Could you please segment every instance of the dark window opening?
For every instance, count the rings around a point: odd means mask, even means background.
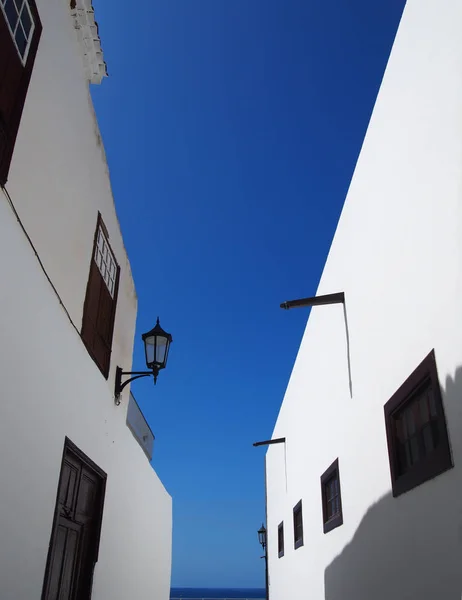
[[[296,549],[303,546],[303,528],[302,505],[302,501],[300,500],[293,510],[294,534],[294,548]]]
[[[8,178],[8,174],[34,63],[42,30],[35,0],[0,0],[0,185],[4,187]]]
[[[323,514],[324,534],[343,524],[343,518],[341,496],[338,459],[337,458],[321,477],[322,504],[323,508]]]
[[[401,475],[409,471],[413,465],[424,459],[434,451],[438,445],[439,440],[438,427],[438,417],[433,389],[430,380],[427,380],[406,405],[395,413],[392,417],[394,421],[398,455],[397,466],[398,475]]]
[[[395,497],[433,478],[452,467],[452,461],[434,352],[432,351],[386,404],[384,408],[386,424],[389,455],[393,492]]]
[[[278,557],[280,558],[285,555],[284,554],[284,527],[283,522],[281,522],[278,527]]]

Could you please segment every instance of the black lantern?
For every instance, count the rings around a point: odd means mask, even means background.
[[[141,335],[145,346],[146,366],[151,371],[145,372],[124,372],[121,367],[117,366],[116,370],[115,387],[115,401],[117,405],[120,404],[120,396],[123,389],[127,384],[141,377],[153,376],[155,385],[160,370],[164,369],[166,366],[168,355],[170,345],[172,341],[172,336],[163,330],[159,322],[158,317],[155,327],[147,333]],[[122,375],[132,375],[132,377],[122,383]]]
[[[269,596],[269,591],[268,568],[268,560],[266,548],[267,546],[267,531],[263,523],[261,527],[258,531],[259,542],[263,548],[264,554],[261,558],[265,559],[265,574],[266,596],[266,600],[268,600]]]
[[[267,536],[267,532],[265,527],[263,523],[261,527],[258,531],[258,534],[259,542],[264,550],[266,548]]]
[[[154,376],[154,383],[156,383],[157,377],[160,370],[165,368],[167,362],[169,347],[172,340],[172,336],[163,330],[159,323],[159,319],[158,317],[155,327],[148,332],[142,335],[145,346],[146,364],[148,369],[152,369]]]

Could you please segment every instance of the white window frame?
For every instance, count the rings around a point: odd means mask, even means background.
[[[94,259],[107,288],[112,298],[114,298],[117,276],[118,266],[105,234],[101,225],[98,225],[97,239],[96,239]]]
[[[23,66],[25,66],[34,34],[35,28],[35,21],[30,6],[29,0],[21,0],[21,7],[18,13],[18,16],[14,32],[11,26],[4,7],[6,0],[0,0],[0,6],[7,26],[9,30],[17,52]],[[27,45],[24,53],[24,57],[22,56],[17,44],[16,37],[16,32],[18,27],[21,26],[21,15],[24,8],[28,11],[31,21],[31,27],[27,41]],[[15,0],[11,0],[15,4]]]

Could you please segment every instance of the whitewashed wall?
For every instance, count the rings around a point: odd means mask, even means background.
[[[125,364],[132,360],[133,328],[136,316],[136,298],[131,273],[114,207],[107,163],[84,72],[84,65],[68,2],[61,0],[38,0],[37,4],[43,29],[16,144],[8,181],[6,186],[47,270],[75,324],[80,330],[98,209],[109,232],[111,245],[121,268],[121,276],[114,334],[110,382],[118,360]]]
[[[0,411],[0,598],[7,600],[33,600],[41,594],[65,435],[70,439],[108,474],[99,558],[95,571],[93,597],[97,600],[139,598],[166,600],[169,596],[171,560],[171,499],[125,424],[129,390],[124,390],[121,407],[113,405],[114,373],[117,363],[128,370],[131,365],[137,299],[115,211],[103,147],[94,115],[79,48],[67,2],[60,0],[37,0],[43,31],[14,153],[7,188],[23,222],[76,327],[80,330],[98,209],[102,213],[121,272],[110,374],[106,382],[62,309],[42,271],[3,194],[0,192],[0,375],[2,401]]]
[[[399,30],[318,291],[322,294],[345,291],[349,346],[343,305],[313,308],[272,437],[287,436],[286,445],[271,446],[267,452],[270,600],[286,600],[294,589],[313,600],[426,600],[459,598],[462,591],[462,310],[462,23],[462,4],[457,0],[408,0]],[[451,470],[397,498],[392,498],[383,405],[434,347],[455,467]],[[320,477],[338,456],[339,460],[344,525],[324,535],[323,531]],[[299,500],[303,500],[304,546],[294,551],[292,509]],[[277,525],[285,520],[285,557],[277,558]]]

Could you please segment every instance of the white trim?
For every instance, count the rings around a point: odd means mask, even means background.
[[[104,59],[98,32],[98,27],[94,15],[94,10],[92,4],[92,0],[75,0],[75,6],[71,10],[71,14],[74,20],[74,26],[76,30],[83,57],[86,77],[92,84],[100,84],[103,78],[107,76],[107,68]]]
[[[19,57],[23,66],[26,64],[29,52],[35,29],[35,22],[34,17],[30,8],[29,0],[22,0],[21,4],[21,8],[18,13],[18,17],[14,32],[12,29],[4,7],[6,0],[0,0],[0,6],[5,19],[5,21],[17,51]],[[29,34],[27,38],[27,43],[26,48],[24,52],[24,57],[22,56],[17,44],[16,37],[15,38],[17,29],[21,24],[21,15],[25,5],[30,16],[31,22],[31,28]]]
[[[94,259],[97,265],[108,290],[112,298],[114,298],[116,280],[117,276],[117,263],[111,250],[107,239],[101,226],[98,227],[97,239],[95,249]]]

